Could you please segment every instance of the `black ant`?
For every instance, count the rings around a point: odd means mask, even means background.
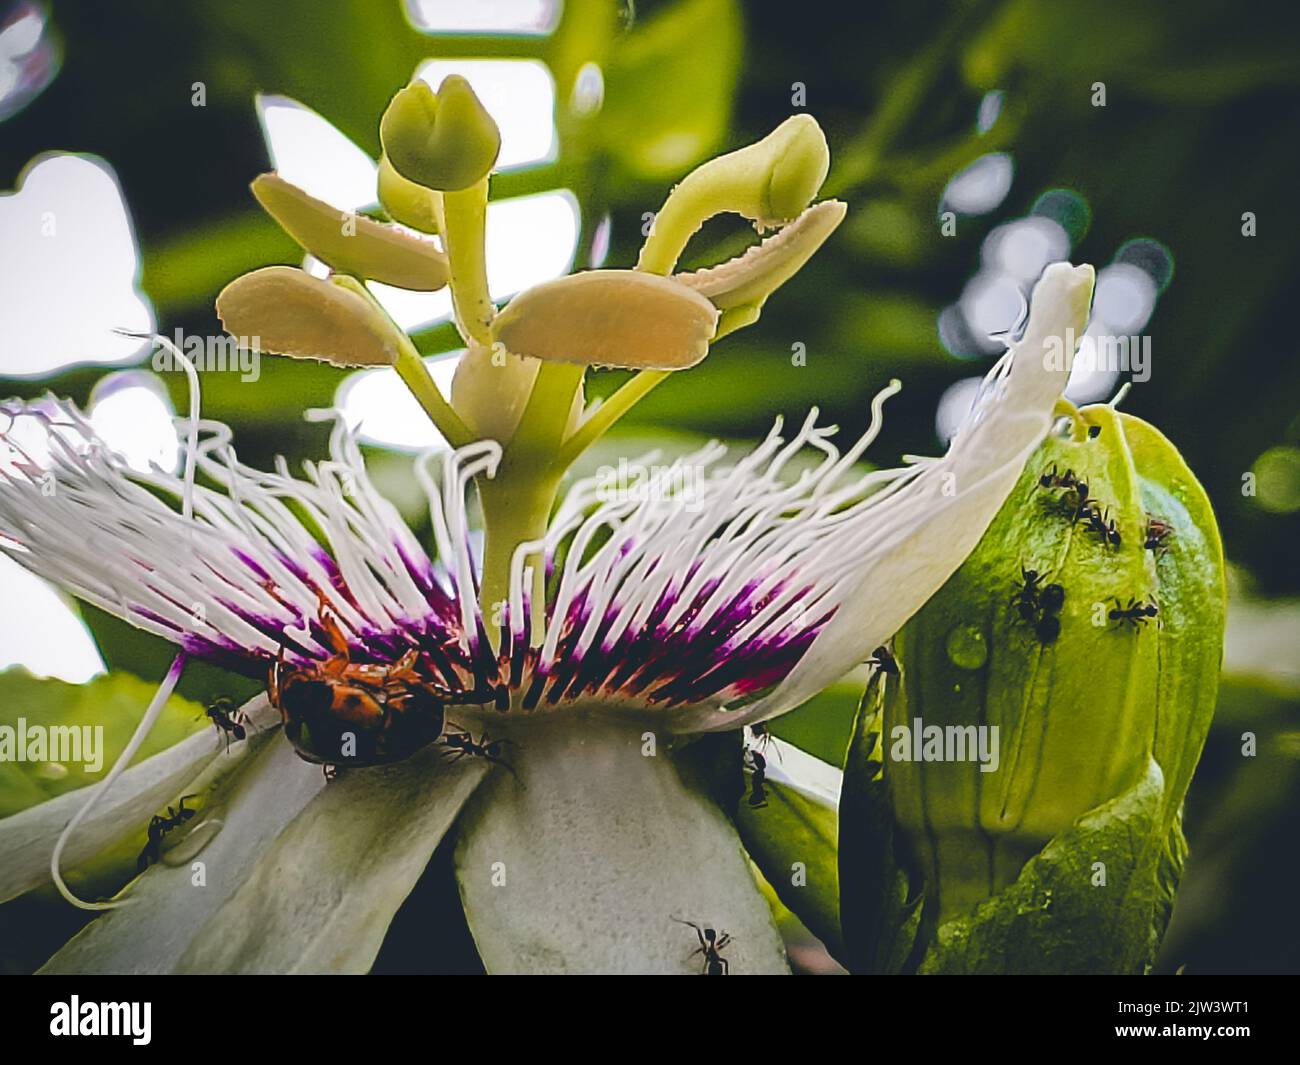
[[[1065,597],[1064,588],[1059,584],[1053,583],[1044,586],[1039,596],[1039,603],[1044,612],[1048,614],[1058,614],[1063,605]]]
[[[1146,623],[1148,619],[1156,617],[1158,613],[1158,607],[1153,603],[1143,603],[1136,599],[1131,597],[1126,607],[1117,596],[1115,597],[1116,607],[1110,610],[1108,614],[1109,620],[1123,624],[1127,623],[1135,630]]]
[[[753,773],[751,779],[751,792],[747,804],[752,808],[762,808],[767,806],[767,800],[765,788],[767,765],[766,757],[755,747],[747,751],[753,767]]]
[[[198,811],[185,808],[185,802],[196,797],[195,795],[186,795],[179,800],[176,808],[168,806],[165,815],[153,815],[147,829],[147,842],[137,859],[137,872],[142,873],[151,864],[159,861],[162,840],[169,832],[187,822],[196,815]]]
[[[746,746],[746,753],[756,750],[766,755],[770,746],[773,737],[765,722],[759,722],[749,726],[751,744]],[[781,761],[781,753],[778,747],[776,751],[777,758]]]
[[[1058,473],[1054,464],[1039,477],[1039,486],[1046,489],[1068,489],[1061,499],[1072,516],[1074,521],[1078,521],[1085,513],[1089,506],[1089,484],[1077,476],[1072,469],[1067,469],[1062,473]]]
[[[1074,488],[1079,482],[1073,470],[1068,468],[1062,473],[1058,473],[1056,465],[1054,464],[1039,477],[1039,486],[1046,489],[1057,488]]]
[[[871,657],[867,660],[867,664],[875,667],[882,672],[896,677],[900,675],[899,667],[896,659],[886,646],[882,645],[874,650]]]
[[[690,955],[703,954],[703,967],[700,975],[730,975],[730,968],[728,960],[721,956],[721,952],[730,942],[732,937],[726,931],[720,934],[712,927],[703,927],[694,922],[673,917],[674,921],[691,926],[696,932],[700,946]]]
[[[1034,624],[1035,637],[1044,645],[1054,643],[1059,636],[1061,628],[1061,623],[1059,617],[1052,615],[1044,615],[1036,620]]]
[[[1099,537],[1102,543],[1114,547],[1119,547],[1121,543],[1121,535],[1116,523],[1109,515],[1110,511],[1093,501],[1081,515],[1088,529]]]
[[[1173,531],[1172,526],[1160,519],[1148,515],[1148,519],[1145,537],[1144,549],[1156,552],[1158,556],[1163,554],[1168,548],[1167,539],[1171,536]]]
[[[1017,609],[1022,619],[1032,625],[1040,642],[1044,644],[1053,643],[1060,635],[1060,620],[1057,616],[1063,605],[1065,597],[1064,587],[1056,583],[1042,584],[1047,575],[1021,565],[1023,583],[1012,595],[1011,602]]]
[[[477,742],[470,732],[450,732],[443,737],[443,744],[452,751],[451,761],[455,762],[467,756],[483,758],[491,763],[501,765],[517,778],[515,771],[509,764],[502,759],[503,747],[507,745],[514,746],[512,741],[504,739],[492,740],[485,732]]]
[[[247,735],[246,725],[248,720],[241,710],[232,715],[233,703],[228,699],[223,697],[217,699],[205,710],[205,714],[212,722],[219,732],[225,735],[227,752],[229,749],[232,737],[237,741],[243,741]]]
[[[1032,621],[1038,609],[1040,590],[1039,586],[1045,575],[1041,575],[1035,570],[1021,566],[1022,583],[1013,594],[1011,598],[1012,605],[1018,608],[1022,617],[1028,621]]]

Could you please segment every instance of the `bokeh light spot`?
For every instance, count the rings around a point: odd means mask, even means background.
[[[52,677],[72,683],[83,683],[105,672],[105,666],[93,639],[81,619],[67,600],[51,586],[25,569],[4,552],[0,552],[0,599],[9,604],[21,604],[21,609],[0,610],[0,669],[21,666],[37,676]]]
[[[152,306],[137,288],[141,264],[132,225],[115,173],[107,163],[95,157],[63,153],[41,156],[21,174],[18,191],[0,197],[0,278],[0,316],[4,342],[0,350],[0,375],[18,377],[41,376],[81,363],[119,364],[136,358],[144,346],[141,339],[119,335],[116,328],[147,334],[155,328]]]
[[[273,168],[287,181],[341,210],[354,210],[377,202],[377,163],[318,113],[286,96],[259,95],[256,99],[256,107]]]
[[[941,396],[937,406],[935,420],[935,431],[938,438],[945,444],[949,442],[971,411],[983,380],[981,376],[973,376],[958,381],[948,387]]]
[[[393,368],[359,371],[350,375],[340,384],[335,397],[335,406],[342,411],[345,421],[365,443],[402,450],[416,451],[449,446]],[[449,396],[456,367],[463,350],[426,359],[431,375],[444,396]]]
[[[1120,247],[1115,256],[1115,262],[1134,265],[1150,276],[1159,293],[1163,293],[1171,281],[1174,270],[1174,263],[1171,251],[1161,242],[1148,238],[1138,238],[1127,242]]]
[[[951,178],[942,196],[942,207],[964,214],[973,215],[987,213],[1000,205],[1010,190],[1012,184],[1014,169],[1011,157],[1005,153],[989,153],[977,159]]]
[[[1300,447],[1285,445],[1268,449],[1258,457],[1252,468],[1256,479],[1256,501],[1260,507],[1270,512],[1279,514],[1292,513],[1300,509]]]
[[[135,370],[108,375],[97,383],[90,396],[89,419],[98,436],[111,448],[123,456],[132,468],[147,473],[154,464],[171,473],[179,469],[180,445],[174,422],[174,410],[162,383],[149,372]]]
[[[1100,270],[1097,277],[1093,308],[1094,317],[1101,320],[1112,334],[1126,335],[1137,333],[1148,321],[1154,309],[1157,295],[1156,284],[1146,272],[1138,267],[1127,263],[1114,263]]]
[[[1091,222],[1091,208],[1082,196],[1070,189],[1059,188],[1048,191],[1039,196],[1031,209],[1031,215],[1045,217],[1057,223],[1067,234],[1073,246],[1078,244],[1087,233]]]
[[[1039,277],[1048,264],[1067,258],[1070,250],[1069,238],[1064,229],[1053,220],[1039,216],[1032,216],[996,227],[985,239],[981,252],[984,268],[1007,274],[1022,282],[1033,282]]]
[[[407,16],[415,27],[430,34],[470,33],[540,35],[551,32],[558,22],[562,0],[406,0]]]

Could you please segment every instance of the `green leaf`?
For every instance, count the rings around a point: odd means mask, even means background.
[[[122,840],[136,834],[155,812],[185,792],[185,787],[209,765],[237,756],[214,738],[211,730],[206,729],[129,768],[70,839],[64,850],[64,867],[73,869]],[[49,861],[60,832],[86,800],[84,793],[70,791],[0,820],[0,901],[8,900],[49,881]],[[262,700],[249,714],[255,727],[264,728],[278,721],[278,715]],[[69,885],[76,889],[78,879],[68,876]],[[137,717],[143,703],[134,704]]]
[[[643,755],[643,729],[584,717],[565,723],[553,718],[518,734],[509,758],[519,778],[500,772],[475,796],[460,824],[456,863],[466,917],[488,973],[700,973],[702,964],[696,934],[683,920],[731,934],[732,940],[722,953],[734,974],[787,973],[784,949],[732,824],[706,794],[706,785],[660,745],[654,755]]]
[[[187,805],[199,813],[184,830],[169,834],[160,863],[152,865],[126,890],[131,904],[103,913],[66,944],[40,971],[47,973],[168,973],[174,971],[182,955],[249,875],[259,855],[326,783],[318,767],[302,761],[276,731],[265,731],[232,748],[232,760],[185,789],[198,797]]]
[[[126,673],[103,674],[82,685],[34,676],[19,667],[0,673],[0,725],[17,729],[20,719],[29,725],[48,729],[92,727],[102,729],[102,746],[96,746],[98,769],[92,772],[85,762],[63,764],[56,759],[29,761],[8,757],[0,760],[0,818],[10,816],[28,807],[102,779],[127,744],[157,685]],[[136,759],[136,763],[168,748],[204,727],[203,707],[173,695]]]
[[[1145,777],[1131,789],[1082,816],[1072,828],[1050,841],[1009,887],[981,904],[972,914],[942,924],[919,972],[954,974],[1111,974],[1142,973],[1149,967],[1169,913],[1184,854],[1180,828],[1163,831],[1164,778],[1153,758]]]
[[[837,852],[838,820],[837,805],[841,786],[840,771],[787,743],[772,737],[766,748],[767,775],[763,785],[767,805],[756,807],[743,798],[736,808],[735,821],[746,850],[784,905],[795,914],[838,960],[845,957],[840,928],[839,874]],[[745,768],[752,794],[753,769]]]
[[[428,860],[489,767],[475,759],[448,766],[439,748],[429,747],[400,763],[375,768],[346,770],[301,810],[269,846],[260,847],[248,873],[202,929],[177,963],[176,971],[195,973],[366,973],[373,962],[392,919],[428,864]]]

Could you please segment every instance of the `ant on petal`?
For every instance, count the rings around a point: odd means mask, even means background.
[[[773,736],[765,722],[758,722],[748,726],[749,733],[745,747],[746,754],[752,751],[758,751],[764,755],[768,753]],[[776,747],[775,751],[778,761],[782,760],[780,749]]]
[[[1040,586],[1045,577],[1036,570],[1021,566],[1021,583],[1011,597],[1011,604],[1018,609],[1023,619],[1032,622],[1039,608]]]
[[[672,917],[674,921],[691,927],[695,930],[700,946],[690,955],[703,954],[703,966],[700,975],[730,975],[730,966],[728,960],[721,955],[721,951],[731,942],[731,935],[723,931],[720,935],[714,928],[702,926],[692,921]]]
[[[518,779],[518,775],[510,764],[501,757],[505,746],[516,746],[512,741],[505,739],[491,739],[485,732],[477,742],[469,731],[448,732],[443,738],[443,744],[452,752],[451,761],[455,762],[465,757],[478,757],[502,766]]]
[[[1072,514],[1072,520],[1077,521],[1084,515],[1089,506],[1089,484],[1077,476],[1071,468],[1059,474],[1054,464],[1039,477],[1039,487],[1046,489],[1066,489],[1067,491],[1060,497],[1068,512]]]
[[[756,747],[751,747],[747,753],[753,767],[753,773],[751,779],[751,790],[748,800],[748,805],[755,809],[767,807],[767,799],[765,786],[767,767],[767,761],[765,757]]]
[[[159,861],[161,854],[161,843],[167,834],[196,816],[198,811],[186,808],[185,802],[197,796],[192,794],[181,797],[176,808],[168,806],[165,815],[153,815],[147,829],[147,842],[137,858],[137,872],[142,873],[151,864]]]
[[[247,726],[251,724],[246,714],[235,709],[232,700],[221,696],[205,709],[205,714],[212,722],[220,734],[225,734],[226,750],[229,751],[232,737],[236,741],[243,741],[247,735]]]
[[[1017,609],[1022,620],[1033,626],[1037,639],[1044,644],[1053,643],[1059,637],[1061,625],[1058,615],[1064,603],[1066,590],[1058,583],[1043,584],[1047,575],[1021,565],[1022,583],[1012,595],[1011,602]]]
[[[1121,543],[1121,535],[1116,522],[1110,518],[1109,508],[1104,508],[1094,501],[1088,505],[1085,511],[1081,516],[1088,529],[1099,537],[1102,543],[1114,547],[1119,547]]]

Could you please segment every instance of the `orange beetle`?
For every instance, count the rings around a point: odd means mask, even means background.
[[[320,622],[335,653],[323,662],[302,666],[285,665],[282,646],[268,678],[268,696],[272,705],[280,712],[287,737],[303,760],[324,765],[371,766],[399,761],[441,738],[445,722],[445,706],[459,697],[420,671],[419,652],[413,648],[392,665],[351,663],[346,636],[322,600]]]

